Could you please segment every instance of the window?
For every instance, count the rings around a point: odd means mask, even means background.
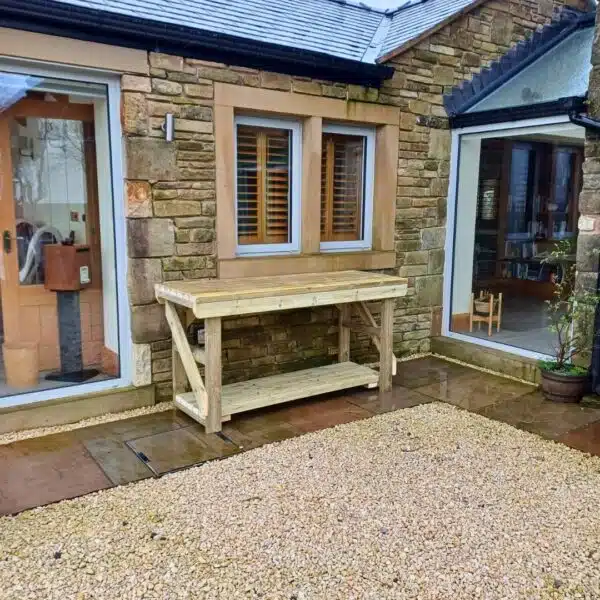
[[[323,128],[321,178],[321,250],[365,249],[371,247],[372,231],[372,209],[374,162],[374,130],[330,125]]]
[[[2,151],[0,170],[0,230],[4,232],[3,276],[0,281],[0,335],[4,341],[1,357],[0,385],[3,389],[0,406],[10,406],[103,390],[129,384],[128,364],[130,332],[125,314],[129,314],[126,297],[121,292],[127,289],[125,264],[118,259],[124,255],[125,245],[120,147],[112,142],[122,138],[119,122],[120,89],[118,77],[56,68],[3,61],[0,73],[0,85],[4,92],[0,101],[0,147]],[[74,251],[78,254],[77,266],[66,275],[65,265]]]
[[[300,162],[301,158],[300,139],[300,126],[297,122],[240,116],[236,118],[236,201],[238,254],[253,254],[285,252],[295,252],[299,250],[299,236]]]

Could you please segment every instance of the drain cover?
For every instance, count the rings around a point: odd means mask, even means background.
[[[207,461],[226,457],[239,452],[239,448],[225,438],[214,434],[207,435],[200,430],[200,426],[191,426],[126,441],[127,446],[155,473],[159,475],[200,464]]]

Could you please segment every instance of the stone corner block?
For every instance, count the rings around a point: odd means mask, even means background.
[[[442,291],[443,279],[441,275],[433,275],[429,276],[417,277],[415,280],[415,289],[417,305],[421,307],[432,306],[440,306],[442,303]]]
[[[446,228],[443,227],[424,228],[421,232],[421,250],[427,250],[443,248],[445,244]]]
[[[175,252],[175,229],[172,219],[156,218],[150,218],[146,219],[127,219],[129,256],[132,258],[146,258],[172,256]]]
[[[155,302],[155,292],[154,288],[155,284],[162,282],[162,263],[160,258],[133,258],[129,260],[128,279],[128,286],[129,298],[131,305],[149,304]]]
[[[157,303],[139,306],[133,306],[131,309],[131,319],[132,339],[135,344],[147,344],[152,342],[166,339],[170,337],[170,330],[165,315],[163,306]]]
[[[135,387],[141,387],[149,385],[152,383],[152,379],[151,356],[152,356],[150,344],[134,344],[132,346],[132,365],[133,369],[132,378],[132,382]]]
[[[173,144],[160,139],[137,137],[126,137],[127,179],[140,180],[150,180],[171,181],[177,179],[178,173],[176,158],[176,149]]]

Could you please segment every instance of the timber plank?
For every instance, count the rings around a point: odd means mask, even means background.
[[[233,302],[255,298],[279,297],[281,296],[353,290],[364,288],[406,287],[408,280],[399,277],[359,271],[340,271],[342,272],[311,273],[264,277],[252,277],[237,279],[217,279],[197,281],[178,281],[155,284],[156,294],[159,300],[166,300],[192,308],[200,304],[208,304],[216,302]],[[401,289],[398,295],[403,295]]]
[[[226,385],[222,389],[222,411],[223,419],[234,414],[322,394],[368,385],[377,385],[379,374],[372,369],[350,362],[340,363]],[[177,395],[175,404],[197,421],[199,416],[191,393]],[[195,414],[188,412],[188,406]]]

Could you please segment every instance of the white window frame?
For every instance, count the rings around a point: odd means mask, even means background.
[[[546,360],[552,357],[541,353],[494,341],[490,339],[479,338],[465,334],[451,331],[451,324],[453,300],[455,245],[458,201],[460,157],[462,139],[485,139],[497,137],[509,137],[529,133],[534,134],[542,128],[547,133],[554,125],[557,131],[564,131],[564,126],[572,126],[567,115],[535,119],[453,129],[452,134],[450,174],[447,207],[447,220],[445,246],[445,260],[443,276],[443,300],[442,335],[454,339],[536,360]]]
[[[376,128],[347,125],[331,124],[327,123],[322,126],[322,133],[332,133],[351,136],[361,136],[366,139],[364,163],[364,192],[362,212],[362,228],[363,234],[362,239],[349,241],[321,241],[320,246],[321,252],[340,252],[372,249],[373,227],[373,208],[375,164]]]
[[[300,252],[301,239],[301,199],[302,191],[301,187],[302,173],[302,124],[296,120],[254,116],[236,115],[234,121],[234,140],[235,172],[235,225],[236,255],[245,257],[252,256],[295,254]],[[289,230],[291,238],[290,242],[275,244],[238,244],[238,196],[237,173],[237,129],[239,125],[245,125],[257,127],[277,129],[285,129],[291,131],[292,138],[291,145],[291,173],[290,204],[291,217]]]
[[[26,74],[70,81],[105,85],[107,89],[106,104],[108,115],[108,133],[110,146],[111,184],[113,204],[113,219],[115,250],[115,280],[117,303],[117,332],[119,343],[120,378],[18,394],[0,398],[0,408],[9,408],[86,395],[131,387],[133,379],[132,358],[132,344],[130,311],[127,290],[127,243],[124,192],[124,179],[121,116],[121,90],[120,85],[121,73],[89,68],[83,68],[39,61],[0,56],[0,71],[19,74]]]

